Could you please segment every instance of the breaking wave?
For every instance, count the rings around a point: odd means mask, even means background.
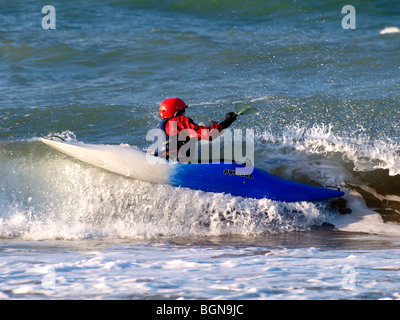
[[[216,194],[149,183],[116,175],[80,162],[45,146],[36,139],[26,141],[1,143],[0,179],[0,238],[15,237],[25,239],[60,239],[115,238],[152,238],[157,237],[226,235],[230,234],[251,235],[269,232],[283,232],[306,229],[329,221],[338,214],[338,208],[327,202],[315,203],[285,203],[268,200],[247,199],[226,194]],[[265,131],[256,136],[256,165],[273,173],[302,182],[340,186],[347,191],[346,199],[352,215],[358,212],[357,200],[361,199],[389,222],[397,222],[400,211],[400,193],[397,187],[400,182],[398,145],[381,141],[373,142],[340,137],[334,134],[331,127],[315,127],[307,129],[288,127],[279,138]],[[69,131],[59,134],[67,140],[76,140],[74,133]]]

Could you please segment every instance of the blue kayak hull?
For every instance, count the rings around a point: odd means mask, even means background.
[[[227,193],[237,196],[260,199],[265,198],[280,201],[290,202],[301,201],[315,201],[344,196],[343,192],[336,190],[305,184],[285,179],[256,168],[250,168],[234,163],[211,163],[207,164],[178,164],[169,178],[171,185],[178,186],[210,192]],[[250,169],[247,174],[246,169]]]

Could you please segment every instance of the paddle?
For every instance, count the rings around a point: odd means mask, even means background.
[[[243,102],[239,102],[234,105],[234,109],[236,114],[239,115],[250,115],[259,114],[259,110],[252,106]]]
[[[259,114],[259,110],[252,106],[243,102],[239,102],[234,105],[234,109],[236,114],[239,115],[250,115]],[[200,122],[199,124],[200,126],[204,126],[206,125],[202,122]]]

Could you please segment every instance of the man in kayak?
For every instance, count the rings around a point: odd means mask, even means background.
[[[193,154],[190,154],[193,149],[194,144],[200,139],[210,141],[216,138],[221,134],[223,130],[227,128],[236,120],[237,114],[233,112],[227,113],[225,118],[222,122],[214,124],[209,127],[197,125],[192,119],[185,116],[185,110],[188,106],[184,101],[178,98],[171,98],[163,100],[159,107],[159,112],[162,119],[157,128],[161,130],[165,135],[165,139],[163,141],[159,141],[157,150],[154,155],[168,159],[184,162],[189,162]],[[186,146],[182,148],[185,144]]]

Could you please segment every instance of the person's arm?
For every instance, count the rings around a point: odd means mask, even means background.
[[[195,123],[192,119],[185,117],[181,121],[180,125],[178,120],[178,129],[180,126],[181,130],[188,129],[188,135],[191,139],[196,137],[200,139],[205,140],[211,141],[216,138],[222,133],[223,129],[223,127],[218,123],[208,127],[204,126],[201,126]]]
[[[217,123],[209,127],[197,125],[192,119],[182,116],[177,117],[172,121],[168,121],[165,128],[168,135],[170,136],[179,135],[181,131],[187,129],[187,135],[190,138],[199,138],[199,139],[211,141],[221,135],[222,131],[227,128],[235,121],[237,116],[234,112],[229,112],[226,116],[225,120],[220,123]]]

